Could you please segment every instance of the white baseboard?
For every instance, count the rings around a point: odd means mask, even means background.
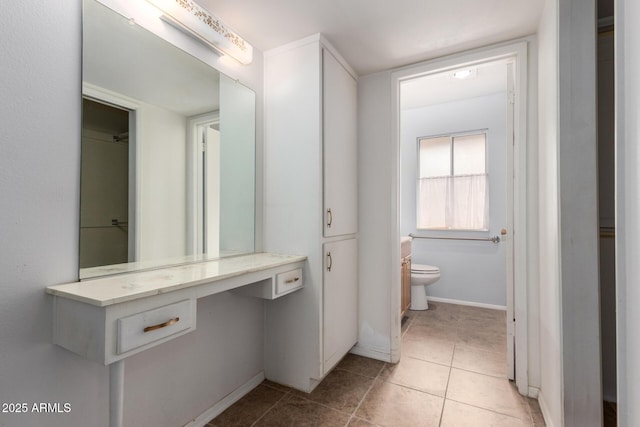
[[[538,396],[538,401],[545,423],[546,427],[555,427],[551,419],[545,399],[542,391],[539,391]]]
[[[459,300],[444,298],[437,297],[427,296],[427,301],[441,302],[462,305],[478,307],[492,309],[506,311],[507,307],[505,306],[489,304]]]
[[[265,377],[263,372],[261,372],[255,376],[232,392],[225,397],[195,419],[185,425],[184,427],[205,427],[209,421],[220,414],[264,381]]]
[[[390,363],[391,359],[391,355],[389,353],[383,352],[369,348],[363,347],[356,345],[350,350],[350,353],[369,358],[385,362]]]
[[[540,390],[538,388],[534,387],[528,387],[528,397],[535,399],[538,399],[539,394]]]

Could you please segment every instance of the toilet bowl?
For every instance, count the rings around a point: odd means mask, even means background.
[[[411,310],[428,310],[428,304],[426,294],[426,286],[433,284],[440,278],[440,272],[439,268],[434,266],[421,264],[411,264]]]

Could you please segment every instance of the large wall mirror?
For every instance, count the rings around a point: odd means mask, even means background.
[[[80,242],[80,279],[249,253],[254,252],[255,202],[255,93],[251,90],[94,0],[84,0],[83,51],[83,89]]]

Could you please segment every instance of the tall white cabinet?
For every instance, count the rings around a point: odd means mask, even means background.
[[[330,44],[319,34],[265,53],[264,234],[264,249],[269,252],[303,254],[309,256],[304,268],[305,287],[285,301],[274,301],[266,307],[265,326],[265,374],[268,379],[310,392],[318,383],[356,343],[358,332],[357,223],[357,86],[356,75]]]

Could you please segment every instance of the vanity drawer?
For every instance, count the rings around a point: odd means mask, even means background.
[[[121,318],[117,320],[117,354],[121,354],[137,348],[154,342],[194,327],[195,309],[195,302],[189,299]]]
[[[277,274],[276,279],[276,295],[281,295],[302,287],[303,286],[302,273],[302,269],[296,269],[283,273]]]

